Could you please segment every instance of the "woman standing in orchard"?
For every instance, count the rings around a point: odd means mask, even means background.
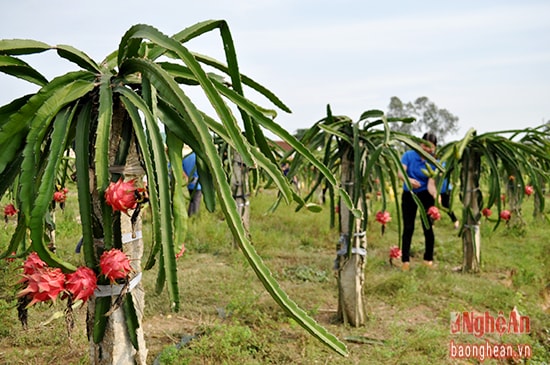
[[[410,248],[415,226],[415,222],[417,210],[417,203],[415,197],[420,201],[427,215],[430,208],[434,206],[437,193],[435,181],[429,172],[435,170],[435,166],[427,162],[423,156],[414,150],[409,150],[403,154],[401,161],[408,180],[407,182],[403,174],[399,172],[399,178],[404,181],[401,207],[403,220],[402,247],[402,271],[408,271],[410,267]],[[434,243],[435,239],[431,219],[429,221],[422,224],[425,240],[424,264],[431,267],[433,263]],[[432,133],[425,133],[422,138],[424,142],[420,144],[423,150],[430,155],[434,155],[437,143],[437,137]]]

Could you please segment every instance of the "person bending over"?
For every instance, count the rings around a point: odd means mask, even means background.
[[[402,155],[401,162],[406,173],[406,177],[399,173],[399,178],[404,182],[401,205],[403,221],[402,244],[402,271],[408,271],[410,263],[410,249],[415,226],[415,222],[417,210],[417,204],[413,198],[413,194],[417,196],[420,201],[425,212],[431,207],[435,205],[435,198],[437,194],[435,180],[426,175],[422,170],[425,171],[428,163],[421,154],[413,150],[409,150]],[[422,224],[425,241],[424,264],[431,267],[433,263],[434,245],[435,239],[432,224],[432,220],[428,217],[429,225]],[[420,144],[423,150],[432,155],[434,155],[437,144],[437,137],[432,133],[425,133],[422,138],[424,142]],[[405,182],[405,178],[407,178],[413,191],[411,191]],[[431,169],[435,169],[434,165],[430,164]]]

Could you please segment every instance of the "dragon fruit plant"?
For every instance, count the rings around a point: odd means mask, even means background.
[[[242,223],[213,134],[217,136],[242,157],[243,164],[263,169],[276,183],[284,200],[305,205],[275,163],[277,157],[263,133],[264,128],[290,144],[297,153],[321,172],[330,186],[338,186],[338,181],[329,168],[298,140],[273,120],[279,111],[291,111],[271,90],[241,74],[231,33],[225,20],[209,20],[188,27],[171,36],[147,24],[136,24],[125,32],[117,49],[98,62],[84,52],[64,44],[53,45],[30,39],[0,39],[0,52],[7,67],[0,67],[0,72],[37,86],[37,92],[25,95],[2,106],[0,138],[0,194],[3,199],[9,186],[18,193],[16,207],[20,212],[15,235],[6,250],[0,256],[5,258],[11,251],[22,252],[25,242],[31,242],[31,247],[49,267],[58,268],[66,275],[77,272],[77,267],[50,250],[46,234],[52,203],[64,199],[59,193],[53,198],[59,178],[75,177],[77,201],[82,231],[82,257],[86,266],[93,270],[101,285],[111,280],[100,272],[100,256],[106,251],[123,246],[122,222],[126,222],[126,214],[136,215],[142,202],[147,200],[151,207],[151,250],[142,267],[147,271],[157,264],[159,281],[166,288],[174,311],[178,311],[180,302],[175,245],[184,241],[187,225],[184,194],[170,194],[185,184],[182,174],[169,171],[169,166],[181,166],[183,145],[187,145],[197,154],[199,171],[206,208],[211,211],[219,204],[237,244],[267,290],[284,310],[313,336],[340,354],[347,355],[346,346],[291,301],[267,268],[253,247]],[[89,313],[95,319],[88,324],[92,362],[101,354],[124,356],[138,352],[140,356],[147,353],[144,347],[138,350],[138,337],[144,341],[140,325],[143,300],[132,302],[129,295],[121,309],[125,319],[120,324],[105,316],[110,310],[111,297],[98,296],[88,302]],[[26,56],[53,51],[73,68],[50,79],[22,59]],[[187,48],[188,42],[212,31],[218,31],[223,41],[223,61],[203,56]],[[55,280],[40,274],[22,297],[28,298],[48,286],[47,297],[54,299]],[[213,107],[205,111],[199,109],[187,92],[200,89]],[[269,105],[259,106],[244,96],[244,87],[267,98]],[[122,269],[106,269],[114,280],[127,273],[129,265],[121,264]],[[65,154],[74,151],[74,173],[68,171]],[[147,178],[147,192],[135,186],[145,174]],[[125,359],[111,358],[110,363],[131,363]],[[87,283],[79,289],[86,291],[94,285]],[[146,363],[136,356],[131,362]],[[143,243],[139,240],[127,249]],[[134,258],[142,262],[142,254]]]

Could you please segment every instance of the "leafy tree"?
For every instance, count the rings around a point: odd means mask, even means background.
[[[143,242],[137,234],[135,211],[132,219],[111,209],[105,198],[106,189],[119,179],[136,180],[146,173],[148,199],[152,209],[152,248],[144,266],[146,270],[159,265],[158,290],[167,287],[175,311],[179,305],[175,247],[183,242],[186,221],[185,200],[181,191],[184,184],[179,170],[169,174],[168,166],[181,166],[182,148],[185,143],[196,152],[206,208],[212,210],[218,201],[235,240],[262,283],[278,304],[306,330],[342,355],[346,354],[345,346],[312,319],[287,297],[253,248],[244,228],[214,141],[213,134],[228,143],[247,165],[260,167],[272,179],[286,201],[299,200],[281,172],[260,127],[264,127],[285,141],[321,171],[334,186],[336,179],[301,143],[272,120],[276,112],[256,105],[243,96],[244,84],[263,95],[284,112],[290,110],[269,90],[239,72],[233,41],[227,23],[222,20],[198,23],[170,37],[147,25],[134,25],[123,35],[118,49],[98,63],[81,51],[66,45],[51,46],[35,40],[0,40],[0,71],[33,83],[40,87],[37,93],[23,96],[0,108],[0,196],[17,184],[18,225],[7,250],[1,257],[17,250],[21,257],[34,250],[49,266],[61,268],[66,274],[75,271],[75,266],[49,250],[44,236],[45,220],[64,152],[74,147],[84,257],[86,265],[99,275],[98,261],[102,253],[112,248],[128,249],[126,236],[132,242],[130,251],[136,271],[140,271]],[[144,363],[146,355],[140,318],[143,306],[143,290],[131,290],[128,295],[93,297],[88,302],[90,320],[88,324],[92,363]],[[49,49],[80,68],[49,80],[18,56],[49,51]],[[184,44],[212,30],[219,30],[224,45],[225,63],[190,51]],[[211,116],[198,109],[188,96],[188,89],[198,87],[206,96],[217,115]],[[244,128],[242,132],[228,104],[237,106]],[[30,247],[25,247],[27,229],[30,233]],[[166,134],[166,141],[162,137],[159,122]],[[205,66],[216,71],[207,74]]]
[[[441,109],[426,97],[419,97],[413,102],[403,103],[399,98],[395,96],[391,98],[387,113],[388,117],[401,118],[412,117],[416,119],[416,123],[398,123],[392,124],[392,129],[403,133],[414,134],[422,134],[427,131],[431,131],[437,135],[440,142],[444,141],[446,137],[458,131],[458,117],[454,115],[446,109]]]

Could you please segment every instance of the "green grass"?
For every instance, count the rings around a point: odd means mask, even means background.
[[[388,263],[389,247],[398,243],[397,224],[390,222],[383,236],[377,222],[370,222],[368,232],[368,258],[365,275],[365,294],[368,319],[365,327],[353,328],[336,322],[338,294],[332,267],[339,232],[329,229],[329,213],[294,212],[295,207],[283,205],[273,214],[265,213],[276,195],[269,190],[252,197],[251,235],[254,246],[288,295],[319,322],[348,345],[349,357],[343,358],[324,347],[284,314],[265,291],[239,251],[232,248],[232,239],[220,212],[208,213],[203,206],[200,216],[190,221],[185,255],[177,261],[181,300],[181,312],[171,313],[167,293],[154,295],[156,268],[145,274],[146,302],[144,328],[149,349],[148,364],[158,358],[162,364],[465,364],[477,362],[449,359],[449,341],[473,343],[480,341],[473,335],[450,333],[450,313],[466,311],[489,312],[496,316],[500,310],[507,314],[515,306],[531,319],[531,333],[524,335],[486,335],[485,339],[495,342],[530,345],[534,352],[529,364],[547,364],[550,357],[550,266],[548,262],[550,225],[546,222],[534,222],[530,215],[532,207],[526,201],[523,211],[527,226],[526,235],[519,236],[502,224],[495,232],[489,224],[482,224],[482,271],[476,275],[452,272],[462,261],[462,244],[447,215],[436,223],[436,267],[432,270],[422,267],[423,240],[419,221],[413,240],[413,254],[410,273],[403,273]],[[63,319],[40,325],[54,313],[63,308],[63,301],[52,305],[36,305],[29,312],[29,330],[22,330],[17,320],[14,297],[20,262],[0,262],[0,363],[18,364],[22,361],[27,364],[84,364],[88,362],[84,308],[76,311],[76,326],[69,340]],[[78,265],[82,258],[73,251],[79,232],[75,203],[76,195],[71,193],[65,213],[57,213],[57,245],[61,256]],[[0,249],[6,246],[14,225],[11,221],[0,234]],[[372,209],[375,214],[382,204],[373,201]],[[485,360],[484,364],[500,363],[493,360]]]

